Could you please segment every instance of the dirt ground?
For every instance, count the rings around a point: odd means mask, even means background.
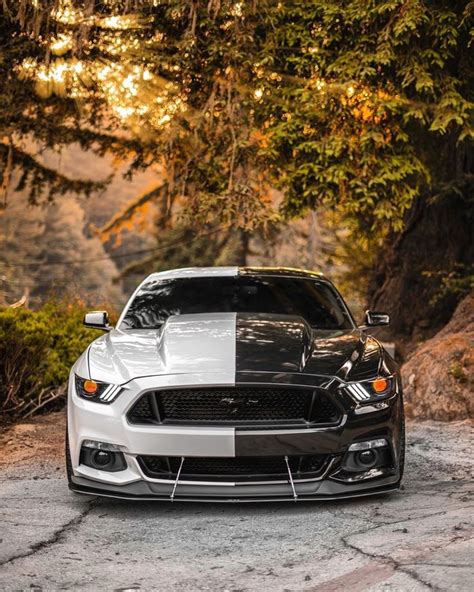
[[[0,436],[0,590],[212,590],[237,592],[251,590],[332,592],[348,588],[351,592],[441,590],[471,592],[474,579],[473,508],[473,425],[465,421],[447,424],[433,422],[409,423],[406,476],[401,493],[363,499],[321,503],[217,504],[145,502],[137,503],[75,495],[68,490],[64,473],[64,413],[55,413],[15,426]]]
[[[38,417],[27,422],[14,425],[0,434],[0,470],[20,464],[25,465],[29,463],[33,463],[40,468],[44,465],[51,469],[51,464],[61,465],[61,471],[64,460],[64,438],[66,423],[66,417],[65,412],[61,411]]]

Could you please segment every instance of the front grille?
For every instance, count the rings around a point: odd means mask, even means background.
[[[246,481],[288,479],[288,473],[284,457],[280,456],[272,457],[189,457],[185,458],[179,480],[223,480],[228,479]],[[145,475],[152,478],[168,479],[175,480],[181,461],[181,457],[147,456],[138,456],[137,459]],[[321,474],[327,465],[328,455],[307,455],[303,456],[290,456],[288,460],[293,479],[317,477]]]
[[[180,424],[269,426],[321,424],[335,424],[341,420],[341,411],[329,398],[318,390],[298,388],[235,387],[233,388],[213,388],[161,390],[147,393],[137,401],[128,414],[128,421],[133,424]]]
[[[226,422],[235,420],[239,421],[262,421],[269,422],[283,420],[304,420],[309,411],[310,397],[304,392],[293,393],[286,390],[277,391],[269,389],[253,389],[233,391],[225,389],[213,391],[200,390],[192,392],[188,391],[171,391],[158,393],[159,404],[165,418],[170,420],[183,421],[189,420],[196,421]]]
[[[133,408],[129,415],[129,419],[134,423],[148,423],[152,422],[155,417],[153,409],[151,405],[151,395],[146,395],[141,397],[133,407]]]

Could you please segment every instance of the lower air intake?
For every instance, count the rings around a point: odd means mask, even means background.
[[[285,459],[282,455],[275,457],[189,457],[185,458],[179,480],[239,480],[244,481],[267,480],[287,480],[288,474]],[[147,456],[138,456],[137,459],[145,475],[152,478],[175,480],[181,463],[181,457]],[[289,456],[290,469],[294,479],[317,477],[321,474],[327,465],[328,455],[308,455],[304,456]]]

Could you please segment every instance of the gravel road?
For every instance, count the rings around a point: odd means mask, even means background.
[[[53,590],[58,589],[107,590],[248,590],[363,591],[474,590],[473,500],[472,496],[473,438],[469,423],[408,423],[408,456],[404,488],[400,493],[356,501],[226,505],[151,502],[135,503],[79,496],[68,492],[63,472],[62,453],[63,414],[54,414],[45,419],[18,426],[0,437],[0,589],[5,590]]]

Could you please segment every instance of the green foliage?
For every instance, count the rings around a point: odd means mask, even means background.
[[[262,87],[268,100],[261,102],[270,142],[261,152],[276,176],[281,170],[280,185],[286,194],[283,210],[292,216],[319,205],[342,206],[345,213],[369,227],[384,223],[400,230],[404,215],[416,196],[428,191],[438,191],[438,186],[458,173],[456,180],[460,188],[470,171],[458,167],[470,146],[461,142],[470,135],[473,110],[473,66],[468,23],[469,7],[467,2],[457,2],[454,6],[441,2],[395,1],[391,2],[322,0],[314,2],[283,3],[273,16],[273,31],[268,38],[274,51],[266,56],[265,67],[278,73],[277,79],[262,75]]]
[[[32,205],[59,197],[67,193],[90,195],[103,189],[110,179],[90,180],[85,172],[83,178],[72,178],[62,172],[60,166],[49,166],[40,153],[46,149],[59,152],[63,147],[74,146],[91,151],[101,156],[109,152],[122,157],[137,149],[137,142],[114,135],[116,129],[110,121],[110,114],[105,114],[102,101],[92,94],[87,104],[78,109],[78,104],[74,97],[66,93],[50,94],[38,93],[40,88],[21,74],[20,66],[26,60],[54,63],[46,39],[51,39],[57,31],[52,21],[45,17],[57,3],[39,3],[35,10],[33,3],[20,0],[13,2],[4,2],[0,15],[0,74],[2,82],[0,97],[0,209],[6,205],[8,200],[7,191],[27,191]]]
[[[81,112],[87,124],[76,136],[93,149],[95,130],[105,124],[112,133],[124,125],[135,139],[124,141],[133,160],[131,171],[159,164],[163,173],[163,184],[146,196],[160,205],[160,214],[177,204],[193,224],[222,224],[249,229],[265,221],[294,216],[319,207],[336,209],[365,233],[379,233],[381,228],[399,231],[415,198],[447,192],[467,197],[472,190],[473,82],[474,72],[472,40],[474,5],[467,0],[457,2],[408,0],[298,0],[294,2],[235,2],[231,0],[168,0],[160,2],[69,3],[78,15],[68,22],[59,20],[52,4],[41,2],[35,10],[26,0],[21,0],[17,17],[11,10],[4,18],[11,27],[24,27],[17,39],[30,44],[30,53],[47,61],[83,59],[87,67],[95,60],[112,68],[123,64],[132,78],[107,95],[98,82],[81,81]],[[50,56],[42,38],[32,41],[47,23],[81,41],[59,57]],[[133,25],[116,27],[121,48],[112,51],[106,17],[128,15]],[[49,89],[46,103],[71,105],[71,89],[65,88],[60,93]],[[58,144],[75,136],[72,123],[55,140]],[[165,118],[156,116],[157,100],[171,107]],[[284,196],[275,212],[274,187],[279,188]],[[97,138],[110,150],[119,150],[112,140]],[[146,67],[147,79],[133,73]],[[35,117],[35,134],[44,119]],[[126,94],[133,85],[133,100]],[[25,131],[29,124],[21,118]],[[105,84],[114,82],[111,74]]]
[[[7,417],[24,416],[51,405],[53,401],[63,398],[65,385],[71,366],[80,354],[98,333],[82,327],[82,319],[85,311],[80,303],[50,302],[37,311],[20,308],[7,308],[0,311],[0,411]]]
[[[449,297],[455,297],[457,301],[471,292],[474,288],[474,265],[465,265],[457,264],[449,271],[444,270],[440,271],[426,271],[422,274],[426,277],[435,279],[439,282],[439,286],[435,294],[431,300],[430,304],[434,305]]]
[[[312,207],[336,207],[369,232],[381,224],[400,230],[405,214],[417,196],[436,192],[448,182],[452,190],[468,195],[471,178],[467,155],[472,146],[473,66],[471,46],[472,4],[464,0],[453,4],[440,0],[427,4],[414,0],[397,0],[381,3],[374,0],[319,0],[315,1],[239,3],[171,0],[146,9],[154,27],[162,36],[162,50],[147,58],[150,69],[159,76],[179,86],[188,110],[175,119],[170,129],[157,130],[155,154],[172,164],[168,198],[186,197],[188,215],[208,222],[210,217],[248,227],[274,214],[268,199],[268,187],[278,187],[285,195],[279,212],[285,216],[299,216]]]
[[[156,232],[157,240],[157,247],[153,254],[148,258],[137,263],[131,264],[122,271],[122,276],[139,275],[171,269],[198,266],[215,266],[244,265],[246,261],[248,235],[244,230],[222,229],[218,227],[208,226],[202,229],[200,234],[196,234],[195,227],[182,222],[173,227],[158,227]]]
[[[468,383],[468,376],[462,364],[458,360],[454,360],[451,364],[449,368],[449,374],[451,374],[455,380],[461,384],[465,384]]]

